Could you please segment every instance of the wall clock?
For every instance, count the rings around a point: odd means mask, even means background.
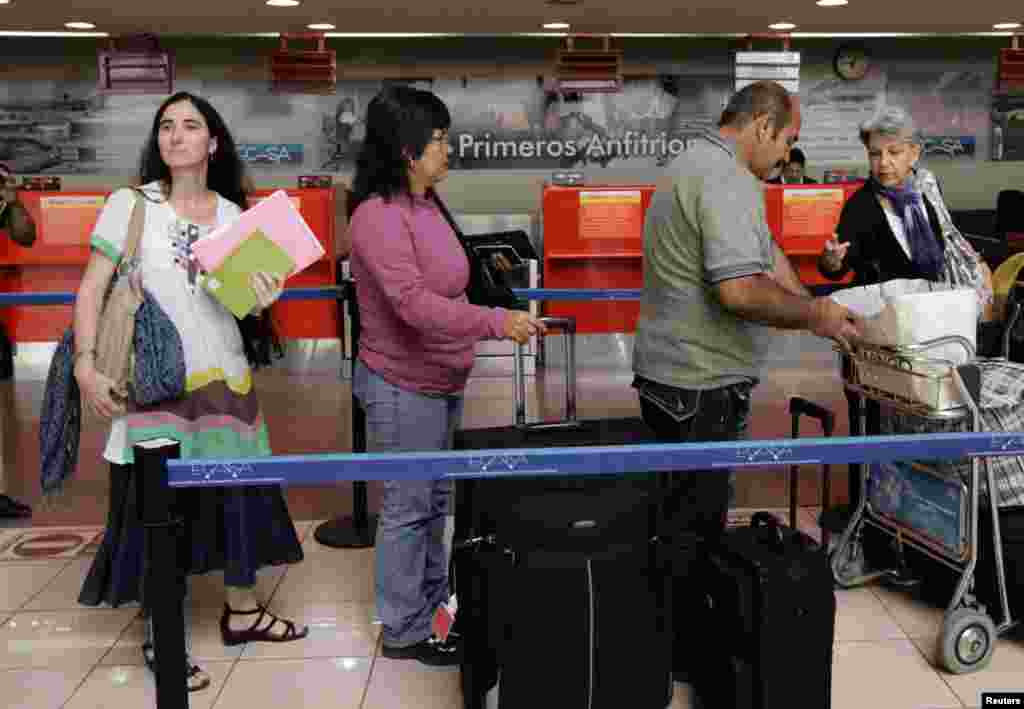
[[[866,48],[861,45],[851,44],[843,44],[837,49],[833,59],[833,67],[837,75],[844,80],[853,81],[863,79],[871,65],[871,58]]]

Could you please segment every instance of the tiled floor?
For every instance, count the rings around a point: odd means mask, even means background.
[[[302,565],[260,573],[259,587],[274,609],[311,626],[307,640],[283,645],[257,644],[225,649],[216,628],[220,602],[216,577],[193,578],[188,607],[193,655],[213,677],[212,687],[191,696],[191,707],[226,709],[277,707],[376,709],[454,709],[462,705],[457,670],[426,670],[412,662],[381,659],[372,599],[373,550],[331,550],[312,540],[312,522],[297,524],[307,555]],[[0,695],[9,709],[142,709],[155,706],[154,682],[143,666],[138,648],[142,631],[136,608],[94,609],[78,606],[75,598],[90,557],[88,553],[73,558],[27,562],[0,560],[0,644]],[[934,647],[942,613],[907,594],[880,587],[838,591],[833,677],[833,709],[948,709],[980,706],[981,691],[1024,691],[1024,640],[1010,636],[999,641],[991,667],[975,674],[952,676],[935,667]],[[689,708],[688,687],[677,684],[672,709]],[[800,527],[815,535],[815,509],[800,510]],[[743,519],[745,510],[736,510],[733,519]],[[22,530],[30,539],[39,529]]]
[[[34,506],[36,525],[102,525],[105,520],[109,473],[100,458],[109,426],[85,416],[78,465],[64,501],[46,508],[40,505],[39,466],[39,413],[49,361],[47,352],[25,347],[16,360],[14,381],[0,381],[0,490]],[[290,369],[280,365],[256,373],[256,384],[268,425],[272,449],[278,454],[334,453],[351,449],[350,382],[339,379],[337,361]],[[751,437],[758,438],[784,438],[791,435],[791,420],[786,406],[790,396],[800,395],[829,407],[837,414],[835,435],[845,435],[846,406],[832,352],[816,338],[787,333],[773,352],[752,399]],[[639,416],[639,402],[631,385],[632,373],[620,363],[601,361],[595,365],[584,362],[577,368],[579,418]],[[507,425],[513,422],[512,388],[509,376],[474,376],[467,386],[464,423],[468,428]],[[351,486],[343,484],[312,488],[288,488],[289,507],[295,519],[318,519],[351,513]],[[737,503],[742,506],[782,506],[786,504],[785,469],[746,469],[737,481]],[[552,364],[544,375],[527,380],[528,417],[551,419],[561,416],[565,393],[562,370]],[[819,476],[808,471],[801,476],[800,499],[808,505],[820,495]],[[846,490],[845,465],[833,471],[832,495],[839,501]],[[804,418],[801,431],[804,436],[820,436],[819,424]],[[373,482],[368,486],[371,508],[378,504],[381,486]],[[0,558],[11,554],[0,543]]]
[[[77,594],[103,524],[107,504],[106,469],[97,463],[104,433],[98,422],[87,422],[76,480],[62,506],[43,509],[38,494],[38,414],[46,366],[19,361],[16,381],[0,383],[1,489],[35,506],[34,527],[0,526],[0,706],[12,709],[143,709],[154,706],[154,686],[138,651],[142,631],[137,608],[95,609],[78,606]],[[379,626],[373,622],[373,550],[332,550],[313,540],[313,521],[296,523],[307,555],[303,564],[260,573],[258,587],[274,609],[311,626],[310,638],[297,643],[224,648],[216,627],[221,600],[218,579],[211,575],[192,579],[189,607],[193,655],[213,677],[212,687],[192,696],[191,706],[221,709],[291,708],[316,709],[437,709],[462,706],[457,672],[420,669],[416,664],[379,657]],[[1000,639],[991,667],[976,674],[952,676],[936,668],[932,654],[942,613],[901,593],[873,587],[838,592],[832,706],[836,709],[947,709],[979,706],[981,690],[1024,690],[1024,640]],[[329,369],[319,371],[259,373],[258,382],[276,453],[338,452],[350,449],[349,385]],[[846,429],[845,404],[829,352],[807,350],[794,339],[772,364],[754,395],[753,438],[789,437],[788,396],[800,394],[831,407],[837,414],[839,436]],[[579,378],[579,408],[581,417],[636,415],[638,407],[628,373],[583,368]],[[511,422],[511,387],[507,379],[473,378],[467,393],[466,426],[502,425]],[[350,485],[288,490],[289,505],[296,520],[318,520],[349,512]],[[741,507],[781,507],[786,504],[784,471],[744,471],[737,484]],[[546,417],[555,416],[564,391],[557,370],[530,384],[531,414],[540,406]],[[818,474],[807,471],[801,480],[801,500],[807,505],[819,495]],[[673,709],[689,707],[688,687],[677,684]],[[801,527],[815,534],[813,509],[803,508]],[[846,482],[838,474],[831,489],[841,499]],[[371,507],[376,506],[377,490],[371,485]],[[818,435],[807,421],[804,435]]]

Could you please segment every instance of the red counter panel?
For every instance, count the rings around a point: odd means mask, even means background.
[[[655,185],[615,185],[559,186],[545,185],[542,197],[543,237],[544,241],[543,274],[545,288],[642,288],[642,220],[655,189]],[[765,185],[766,218],[774,236],[807,286],[831,283],[817,271],[816,259],[835,230],[842,204],[861,187],[861,183],[811,185]],[[543,305],[547,315],[576,317],[579,333],[635,332],[640,304],[629,301],[549,301]]]
[[[804,285],[823,285],[837,283],[822,276],[817,267],[817,259],[824,247],[825,243],[835,231],[841,209],[850,196],[858,190],[863,183],[851,183],[791,185],[765,185],[766,218],[775,239],[790,259]],[[850,274],[839,282],[846,283],[853,279]]]
[[[76,292],[89,255],[89,239],[109,191],[23,192],[18,197],[35,219],[37,227],[37,241],[30,249],[16,245],[4,234],[0,236],[0,292]],[[322,287],[335,285],[334,239],[335,217],[334,190],[327,188],[286,189],[326,252],[321,261],[288,280],[286,287]],[[337,338],[339,331],[338,307],[333,299],[282,302],[272,308],[275,321],[282,338]],[[0,309],[0,320],[14,340],[26,342],[57,340],[71,322],[71,306],[21,306]],[[259,190],[252,195],[255,200],[270,195],[274,190]]]
[[[654,185],[609,185],[605,186],[545,186],[542,201],[544,248],[543,278],[545,288],[640,288],[642,284],[642,242],[643,218],[654,190]],[[571,316],[577,319],[577,331],[581,333],[631,332],[635,330],[640,304],[634,301],[551,301],[544,304],[544,314],[555,316]]]

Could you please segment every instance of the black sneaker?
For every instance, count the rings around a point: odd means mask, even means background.
[[[447,640],[443,641],[433,635],[420,642],[410,646],[398,647],[382,646],[382,656],[389,659],[414,659],[426,665],[436,667],[457,665],[461,663],[462,657],[462,650],[461,645],[456,638],[449,636]]]

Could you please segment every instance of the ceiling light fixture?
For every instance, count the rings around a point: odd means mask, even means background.
[[[542,24],[542,28],[548,30],[567,30],[570,28],[570,24],[566,22],[562,21],[556,21]]]
[[[300,0],[266,0],[266,4],[269,6],[278,7],[294,7],[300,5]]]
[[[91,30],[96,28],[95,24],[89,22],[81,21],[70,21],[66,22],[64,26],[69,29],[76,30]]]
[[[27,37],[38,38],[42,37],[53,38],[81,39],[90,38],[104,38],[110,35],[106,32],[91,32],[77,31],[73,32],[57,31],[12,31],[0,30],[0,37]]]
[[[780,22],[769,25],[770,29],[778,31],[786,31],[790,30],[795,29],[797,25],[789,22]]]
[[[307,28],[313,30],[318,30],[323,31],[336,29],[336,26],[334,24],[326,23],[314,23],[307,25]]]
[[[12,4],[12,0],[0,0],[0,5],[8,5]]]
[[[816,5],[823,7],[834,7],[843,6],[848,4],[848,0],[817,0]]]
[[[1018,22],[1003,22],[992,25],[995,30],[1012,30],[1020,28],[1022,25]]]

